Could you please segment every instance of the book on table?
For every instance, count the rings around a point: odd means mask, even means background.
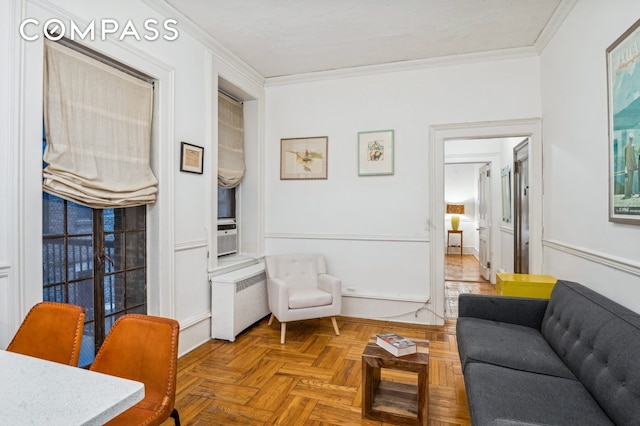
[[[376,341],[377,345],[383,348],[395,356],[402,356],[412,354],[417,352],[416,343],[395,333],[376,334],[377,339]]]

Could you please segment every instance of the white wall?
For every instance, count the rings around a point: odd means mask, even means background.
[[[429,126],[444,123],[476,122],[536,117],[540,115],[538,61],[536,57],[523,58],[433,67],[417,70],[393,71],[376,74],[288,81],[280,79],[272,84],[267,80],[267,96],[265,142],[265,224],[266,250],[270,253],[295,251],[301,249],[323,251],[328,257],[329,269],[339,271],[349,292],[345,294],[344,315],[371,317],[368,306],[372,299],[392,300],[376,311],[399,313],[394,319],[424,322],[431,319],[428,315],[415,317],[416,298],[424,300],[430,296],[430,236],[426,225],[429,218],[428,140]],[[329,136],[328,179],[316,181],[280,181],[279,176],[280,138]],[[356,149],[358,131],[395,129],[395,175],[358,177]],[[375,274],[360,274],[373,269],[380,272]]]
[[[208,253],[215,257],[215,241],[210,240],[210,232],[216,221],[212,216],[215,198],[212,194],[217,174],[213,173],[217,148],[214,102],[220,75],[243,90],[253,101],[249,114],[255,126],[249,132],[254,148],[249,160],[252,164],[260,162],[263,115],[262,78],[235,58],[217,51],[215,44],[204,39],[177,15],[168,15],[178,19],[179,38],[175,41],[157,40],[153,41],[129,39],[120,41],[113,37],[105,41],[84,39],[83,44],[155,78],[157,82],[152,153],[152,167],[159,181],[159,200],[148,209],[148,313],[176,318],[181,324],[180,354],[209,339],[211,310],[210,287],[208,280]],[[42,37],[35,41],[23,41],[17,36],[19,23],[26,18],[34,18],[42,23],[55,16],[68,24],[72,20],[83,28],[90,20],[117,19],[122,27],[130,18],[140,30],[145,19],[154,18],[162,22],[164,17],[153,2],[122,0],[106,2],[80,2],[72,0],[23,0],[24,17],[19,2],[12,2],[17,9],[3,16],[2,37],[2,93],[16,93],[15,98],[3,96],[0,104],[4,117],[9,117],[9,125],[3,128],[3,137],[13,142],[1,145],[2,178],[0,188],[1,199],[16,201],[2,204],[0,210],[0,297],[0,311],[7,317],[0,328],[0,347],[4,347],[28,309],[42,298],[41,255],[41,157],[42,93]],[[181,141],[204,146],[204,175],[179,172],[179,151]],[[260,167],[250,178],[255,191],[260,191]],[[246,244],[259,249],[262,238],[255,235]],[[250,233],[260,233],[259,217],[254,217]]]
[[[633,0],[615,0],[604,2],[597,0],[580,0],[541,55],[541,80],[544,126],[543,130],[545,187],[544,216],[544,267],[547,272],[560,278],[578,281],[640,313],[640,226],[608,223],[608,147],[606,49],[640,17],[640,2]]]

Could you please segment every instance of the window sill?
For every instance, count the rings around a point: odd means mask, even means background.
[[[262,256],[246,254],[238,254],[234,255],[230,255],[221,257],[218,260],[218,265],[214,268],[208,271],[209,277],[210,278],[243,268],[261,262],[263,258]]]

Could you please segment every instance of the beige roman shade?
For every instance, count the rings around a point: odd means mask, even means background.
[[[44,82],[44,114],[47,143],[43,159],[48,164],[43,170],[43,191],[80,204],[95,208],[126,207],[147,204],[155,202],[158,183],[150,167],[150,156],[153,85],[57,43],[45,39]]]
[[[239,185],[243,177],[245,169],[244,160],[243,108],[242,104],[219,92],[218,101],[218,186],[222,188],[233,188]]]

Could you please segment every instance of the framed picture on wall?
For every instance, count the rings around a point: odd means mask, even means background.
[[[199,146],[193,145],[185,142],[181,142],[180,171],[199,174],[203,174],[203,158],[204,148]]]
[[[360,176],[373,175],[394,175],[394,130],[379,130],[377,131],[364,131],[358,133],[358,173]]]
[[[298,180],[327,179],[327,171],[328,137],[325,136],[321,137],[291,138],[281,139],[280,166],[280,180]]]
[[[609,221],[634,224],[640,224],[640,98],[636,97],[640,90],[640,20],[638,20],[606,50],[607,70],[609,142]]]

